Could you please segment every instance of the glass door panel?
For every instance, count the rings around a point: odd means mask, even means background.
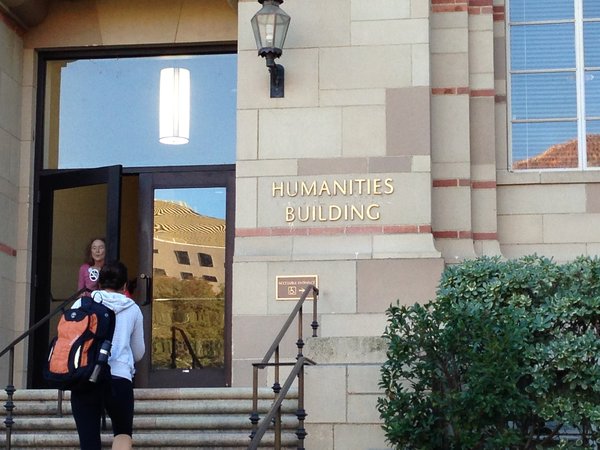
[[[203,187],[199,188],[155,189],[153,204],[151,365],[152,378],[169,385],[177,379],[184,385],[222,385],[226,362],[226,316],[225,307],[226,253],[226,187]]]
[[[184,371],[206,368],[223,368],[225,363],[224,343],[225,323],[225,188],[196,188],[192,189],[156,189],[154,201],[153,273],[154,277],[152,296],[152,370],[177,369]]]

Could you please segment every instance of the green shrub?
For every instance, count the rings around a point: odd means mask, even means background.
[[[592,448],[600,439],[600,259],[582,258],[560,266],[545,258],[532,256],[511,261],[485,257],[449,267],[443,273],[435,300],[422,305],[392,306],[388,309],[388,323],[384,335],[389,344],[386,361],[381,370],[380,386],[385,393],[377,402],[387,440],[397,449],[446,449],[450,450],[489,449]],[[575,434],[571,439],[564,438],[567,430]]]

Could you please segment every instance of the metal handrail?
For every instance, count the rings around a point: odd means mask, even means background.
[[[177,354],[176,343],[176,331],[178,331],[182,337],[184,344],[191,356],[192,360],[192,368],[203,368],[202,364],[198,358],[184,329],[176,326],[171,326],[171,330],[172,334],[171,343],[172,347],[171,352],[171,368],[176,368],[176,358]]]
[[[312,337],[317,337],[318,324],[317,319],[317,304],[319,289],[313,285],[308,285],[271,346],[260,363],[253,363],[253,409],[250,419],[252,426],[251,441],[246,450],[256,450],[264,434],[273,420],[275,421],[274,436],[274,450],[281,450],[281,406],[295,378],[298,377],[298,407],[296,413],[299,423],[295,434],[298,438],[297,450],[304,450],[304,439],[307,434],[304,427],[304,421],[307,415],[304,406],[304,366],[309,365],[315,365],[315,362],[303,356],[302,350],[304,346],[303,335],[303,303],[311,291],[313,295],[313,320],[311,324],[312,332]],[[267,367],[274,367],[275,380],[272,389],[275,395],[275,400],[269,412],[261,421],[258,412],[258,370]],[[298,337],[296,344],[298,351],[295,363],[281,363],[279,356],[279,347],[283,338],[296,317],[298,317]],[[290,366],[294,366],[282,388],[279,382],[279,366]],[[270,362],[274,356],[274,363]]]
[[[54,310],[41,319],[14,340],[0,352],[0,358],[9,352],[8,382],[5,390],[7,394],[7,400],[4,406],[7,412],[4,423],[6,427],[6,449],[11,450],[11,443],[12,427],[14,423],[12,412],[14,408],[13,396],[16,391],[14,384],[14,349],[16,345],[28,337],[36,330],[47,322],[53,317],[64,310],[67,305],[81,296],[85,292],[90,290],[83,288],[65,300]],[[59,403],[63,400],[59,395]]]

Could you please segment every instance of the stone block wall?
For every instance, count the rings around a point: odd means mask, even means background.
[[[304,354],[318,364],[306,368],[305,379],[306,392],[305,407],[308,415],[306,419],[306,428],[308,435],[305,441],[306,448],[325,450],[388,450],[376,405],[381,392],[378,386],[381,365],[385,360],[386,345],[384,339],[377,337],[347,337],[345,338],[318,338],[308,340]]]
[[[27,305],[21,268],[26,264],[27,246],[27,238],[25,233],[21,233],[20,227],[27,229],[28,209],[22,207],[28,203],[28,193],[22,186],[27,184],[31,173],[21,173],[22,161],[22,109],[23,75],[22,71],[23,61],[23,44],[21,30],[10,18],[0,15],[0,211],[2,211],[0,221],[0,287],[2,310],[0,316],[0,350],[22,331],[27,319]],[[7,378],[8,357],[4,356],[0,361],[0,383],[4,383]],[[17,368],[16,377],[23,372],[23,359],[21,354],[17,354],[15,363]]]
[[[249,20],[261,6],[256,1],[240,1],[238,5],[238,134],[236,174],[236,234],[234,264],[233,351],[234,384],[247,384],[250,362],[261,357],[266,348],[235,345],[253,340],[251,324],[261,324],[265,333],[277,334],[275,325],[295,304],[274,299],[276,276],[317,274],[320,288],[319,315],[323,336],[380,336],[385,323],[384,309],[397,300],[411,303],[432,298],[444,263],[434,243],[432,229],[430,44],[429,1],[370,0],[287,1],[280,5],[292,18],[280,62],[285,68],[285,98],[269,98],[269,76],[263,59],[258,57]]]

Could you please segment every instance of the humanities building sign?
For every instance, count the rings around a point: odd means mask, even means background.
[[[381,219],[381,202],[377,199],[392,195],[395,191],[393,178],[356,178],[325,180],[272,181],[271,194],[273,198],[288,199],[289,203],[284,208],[285,222],[289,224],[296,223],[318,222],[355,221],[377,221]],[[319,200],[316,202],[310,200]]]

